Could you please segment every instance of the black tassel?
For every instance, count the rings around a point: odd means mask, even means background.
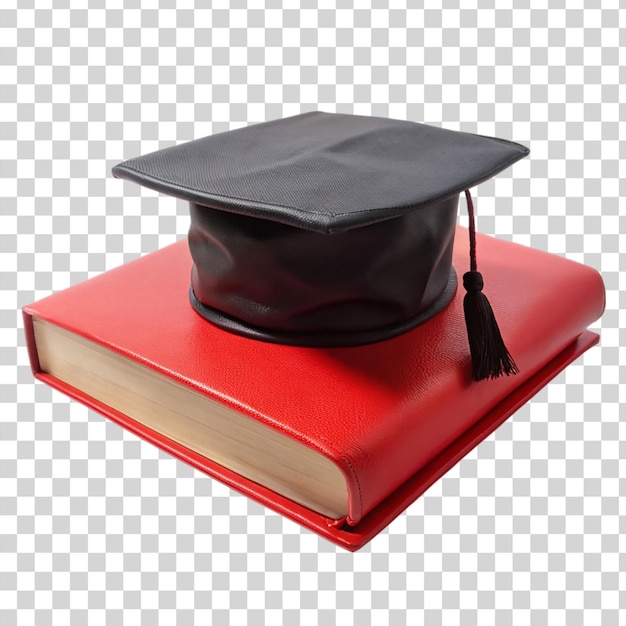
[[[482,291],[483,285],[482,275],[477,271],[468,271],[463,278],[463,283],[467,292],[464,298],[464,309],[467,332],[472,362],[472,371],[474,380],[478,381],[489,378],[496,378],[504,374],[509,375],[515,374],[519,371],[504,343],[490,303]]]
[[[491,306],[487,298],[483,293],[483,277],[477,269],[476,256],[475,227],[473,204],[468,190],[465,191],[468,206],[470,243],[470,260],[471,270],[464,275],[463,283],[467,292],[464,298],[464,311],[472,363],[472,371],[474,380],[478,381],[489,378],[493,379],[505,375],[517,374],[519,370],[504,343]]]

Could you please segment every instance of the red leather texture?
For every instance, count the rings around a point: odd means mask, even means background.
[[[185,240],[42,300],[24,309],[25,327],[35,376],[100,412],[154,444],[352,551],[366,543],[457,461],[598,338],[590,333],[581,334],[604,310],[604,288],[598,272],[572,261],[486,236],[478,236],[478,255],[486,290],[508,346],[521,371],[517,376],[473,383],[462,309],[463,289],[443,312],[407,334],[381,343],[352,348],[305,348],[264,343],[231,334],[206,322],[190,306],[187,294],[192,263]],[[197,455],[39,371],[32,335],[31,315],[48,320],[170,376],[268,425],[304,442],[331,458],[344,472],[350,493],[349,518],[342,524],[306,509]],[[459,273],[465,271],[467,260],[467,230],[458,228],[453,262]]]

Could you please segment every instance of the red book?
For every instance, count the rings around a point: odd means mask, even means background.
[[[187,298],[192,260],[184,240],[46,298],[24,308],[25,328],[34,375],[173,455],[347,549],[355,551],[374,537],[432,484],[565,367],[599,339],[586,328],[604,312],[604,286],[597,271],[561,257],[478,234],[481,273],[501,330],[520,371],[516,376],[473,382],[463,314],[463,292],[460,288],[448,308],[417,328],[385,342],[350,348],[304,348],[266,343],[232,334],[213,326],[194,311]],[[189,417],[177,395],[189,393],[204,400],[219,416],[221,426],[198,425],[205,417]],[[466,230],[458,227],[453,264],[463,273],[468,257]],[[68,342],[77,345],[71,384],[62,375]],[[292,458],[300,453],[309,473],[319,467],[318,485],[309,490],[307,473],[300,474]],[[94,379],[108,380],[109,373],[122,379],[131,397],[101,382],[92,387]],[[250,459],[265,455],[276,459],[277,467],[250,470]],[[38,329],[54,328],[49,344]],[[222,454],[241,435],[247,441]],[[158,410],[169,402],[170,414]]]

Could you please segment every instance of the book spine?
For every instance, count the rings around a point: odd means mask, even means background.
[[[31,368],[33,375],[37,375],[41,370],[34,337],[34,330],[32,316],[31,312],[29,308],[24,308],[22,311],[26,344]]]

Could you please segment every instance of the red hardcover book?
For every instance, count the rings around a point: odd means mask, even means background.
[[[518,375],[480,382],[473,382],[464,320],[462,288],[444,311],[408,333],[380,343],[350,348],[306,348],[260,342],[221,330],[199,316],[189,304],[188,291],[192,261],[185,240],[24,307],[25,330],[34,375],[164,450],[347,549],[356,550],[373,538],[432,484],[565,367],[599,339],[586,328],[604,312],[604,287],[598,272],[571,260],[478,234],[481,272],[503,336],[520,369]],[[174,406],[187,426],[180,435],[176,419],[159,415],[160,395],[164,404],[188,390],[205,398],[211,407],[225,407],[224,426],[244,429],[251,457],[265,452],[265,446],[280,465],[266,473],[249,470],[245,445],[222,459],[220,444],[237,433],[193,430],[204,416],[190,418]],[[66,356],[51,343],[43,359],[37,327],[60,328],[59,337],[81,338],[100,349],[97,366],[89,368],[90,347],[77,348],[82,363],[70,385],[56,366],[45,367],[52,355],[61,363]],[[302,496],[308,476],[280,466],[282,449],[305,456],[329,480],[328,499],[324,492],[315,503]],[[125,392],[94,393],[91,386],[94,377],[114,375],[121,362],[130,369],[120,374],[135,399],[123,405]],[[468,257],[466,229],[458,228],[453,265],[463,272]],[[142,379],[137,372],[156,376],[158,394],[141,394]]]

